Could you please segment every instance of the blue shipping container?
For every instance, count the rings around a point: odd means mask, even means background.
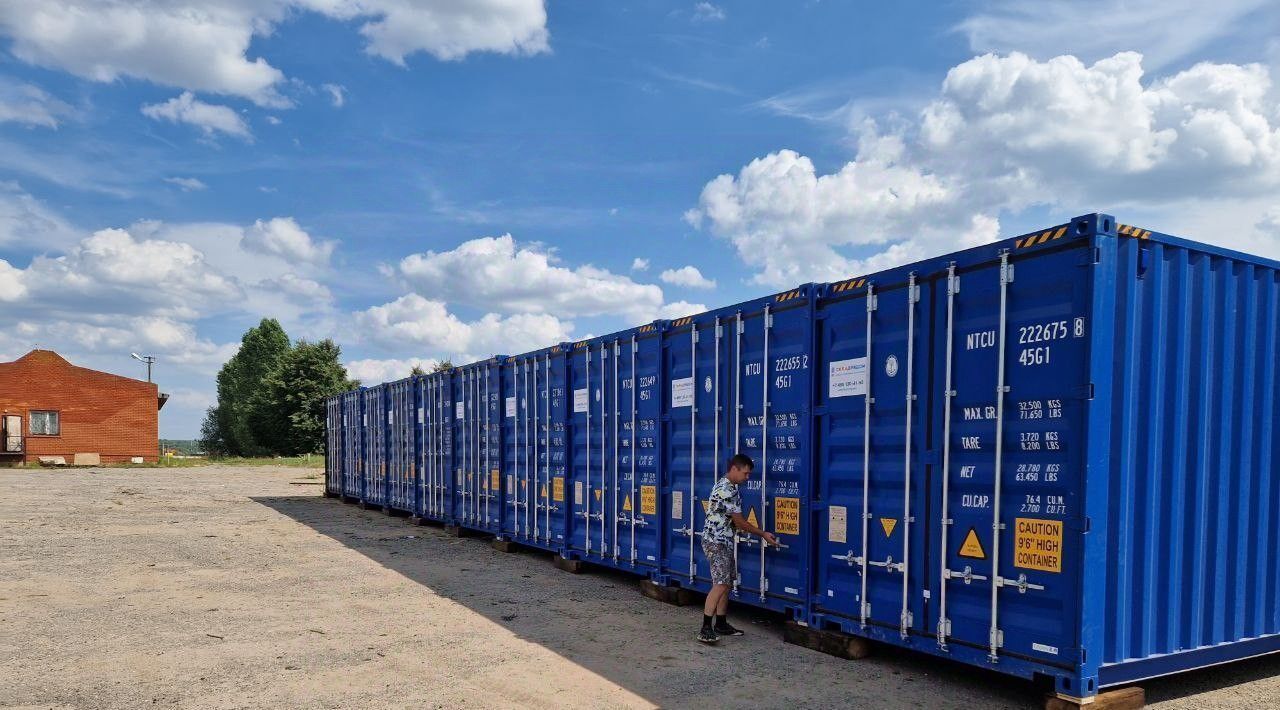
[[[342,393],[325,398],[326,422],[325,449],[325,496],[330,497],[341,496],[343,487],[342,482],[342,463],[343,459],[342,444],[342,438],[344,431],[341,424],[342,420]]]
[[[1107,215],[1089,215],[1041,232],[827,287],[818,301],[820,380],[815,397],[820,502],[812,622],[1023,677],[1048,676],[1062,695],[1087,699],[1104,687],[1280,649],[1274,502],[1272,446],[1276,440],[1277,263],[1120,225]]]
[[[387,460],[389,452],[387,395],[387,384],[382,384],[361,390],[363,413],[362,419],[364,431],[363,437],[365,444],[363,450],[364,458],[362,467],[363,489],[361,503],[368,506],[381,507],[387,505],[388,478]]]
[[[438,522],[447,522],[451,520],[453,493],[453,467],[452,444],[453,437],[452,374],[447,371],[418,376],[414,378],[420,408],[417,420],[417,434],[420,457],[417,500],[415,512],[421,518]]]
[[[388,493],[387,506],[395,510],[411,513],[415,511],[415,500],[418,457],[416,432],[418,410],[416,396],[415,378],[411,377],[386,384],[389,453],[388,458]]]
[[[730,455],[744,452],[757,464],[753,477],[742,488],[744,511],[750,521],[779,535],[779,546],[766,546],[753,536],[740,535],[735,549],[738,571],[732,599],[783,612],[794,618],[805,619],[810,589],[810,499],[812,488],[810,405],[812,385],[813,286],[805,287],[672,322],[665,333],[663,402],[667,429],[663,454],[670,513],[665,516],[665,550],[660,581],[702,591],[710,588],[709,569],[698,541],[702,527],[703,505]]]
[[[569,465],[568,534],[563,555],[646,575],[657,571],[660,554],[660,487],[659,465],[661,404],[660,383],[662,328],[660,322],[573,344],[569,354],[569,389],[572,399],[567,441]]]
[[[1117,223],[1107,214],[1090,214],[1042,231],[838,283],[812,285],[681,319],[418,378],[419,512],[571,557],[647,574],[656,582],[705,591],[709,573],[698,542],[706,496],[732,452],[752,455],[758,468],[742,492],[748,516],[782,538],[776,549],[740,539],[734,600],[779,611],[818,629],[857,635],[1014,676],[1051,679],[1059,696],[1088,700],[1102,688],[1280,650],[1280,482],[1275,471],[1280,425],[1280,263]],[[388,447],[382,388],[345,393],[327,413],[341,493],[373,501]]]
[[[363,494],[363,473],[364,458],[363,449],[364,437],[362,388],[341,394],[342,424],[342,462],[341,466],[342,496],[353,499],[360,499]]]

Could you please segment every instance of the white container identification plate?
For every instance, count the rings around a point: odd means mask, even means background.
[[[847,508],[843,506],[833,506],[828,506],[828,537],[830,542],[847,543]]]
[[[867,391],[867,363],[865,357],[834,361],[829,364],[829,386],[828,397],[833,398],[860,395],[865,395]]]
[[[692,406],[694,399],[695,389],[693,377],[674,379],[671,382],[671,407],[676,408]]]
[[[516,415],[516,398],[514,396],[505,398],[505,416],[509,418],[514,418]]]
[[[573,413],[583,413],[588,411],[589,401],[588,390],[584,388],[573,390]]]

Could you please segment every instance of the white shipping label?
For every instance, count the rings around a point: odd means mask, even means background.
[[[676,379],[671,380],[671,407],[676,408],[693,406],[695,390],[694,381],[692,377]]]
[[[843,506],[833,506],[828,506],[828,533],[829,541],[840,543],[847,543],[847,508]]]
[[[424,408],[419,407],[417,411],[417,421],[420,425],[424,423]]]
[[[573,390],[573,413],[583,413],[588,411],[589,405],[589,398],[587,388],[582,388]]]
[[[672,491],[672,514],[671,516],[673,520],[682,520],[683,514],[683,491]]]
[[[505,398],[505,416],[509,418],[514,418],[516,415],[516,398],[514,396]]]
[[[388,411],[387,416],[387,422],[389,425],[393,423],[393,413],[392,411]]]
[[[583,485],[583,481],[575,481],[574,488],[575,504],[580,505],[584,504]]]
[[[831,362],[829,366],[829,398],[862,395],[867,394],[867,363],[865,357],[856,358]]]
[[[465,415],[465,403],[460,401],[455,403],[455,419],[464,419]]]

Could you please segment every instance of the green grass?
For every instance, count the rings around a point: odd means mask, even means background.
[[[162,458],[159,463],[127,464],[118,464],[111,467],[132,468],[172,468],[195,467],[212,465],[227,466],[271,466],[295,468],[324,468],[324,458],[320,455],[314,454],[309,456],[293,457],[254,457]]]

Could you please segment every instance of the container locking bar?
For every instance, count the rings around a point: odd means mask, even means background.
[[[870,445],[871,413],[874,401],[872,389],[871,365],[872,357],[873,312],[876,308],[876,299],[873,285],[868,282],[866,294],[866,321],[865,332],[866,340],[865,355],[867,366],[866,391],[864,395],[864,412],[862,517],[862,528],[861,553],[859,560],[861,566],[860,617],[861,627],[866,628],[871,606],[866,602],[867,596],[869,521],[871,516],[869,511]]]
[[[905,639],[908,635],[912,616],[909,610],[909,567],[911,540],[910,529],[913,519],[911,515],[911,501],[912,479],[911,475],[913,407],[915,399],[913,378],[914,366],[914,350],[915,310],[919,295],[915,272],[911,272],[908,277],[907,298],[908,321],[906,371],[906,398],[904,448],[903,537],[903,560],[899,568],[903,575],[901,593],[900,636]]]
[[[996,419],[993,504],[992,577],[1000,580],[999,567],[1001,532],[1004,527],[1001,521],[1001,503],[1003,460],[1003,429],[1005,396],[1009,389],[1006,383],[1006,370],[1005,366],[1008,311],[1008,285],[1013,279],[1013,270],[1009,262],[1009,250],[1002,250],[1000,254],[1000,304],[997,357]],[[990,596],[989,658],[992,663],[998,662],[998,652],[1003,640],[1003,635],[998,625],[999,584],[992,584]]]
[[[947,565],[949,528],[955,523],[949,516],[949,476],[950,472],[952,403],[956,395],[953,382],[954,307],[956,295],[959,291],[959,278],[956,274],[956,262],[950,262],[947,271],[947,308],[943,437],[940,541],[941,581],[939,587],[939,619],[937,629],[937,642],[940,649],[946,649],[951,627],[947,614],[947,583],[952,574]],[[972,578],[972,569],[966,566],[964,583],[969,584]]]

